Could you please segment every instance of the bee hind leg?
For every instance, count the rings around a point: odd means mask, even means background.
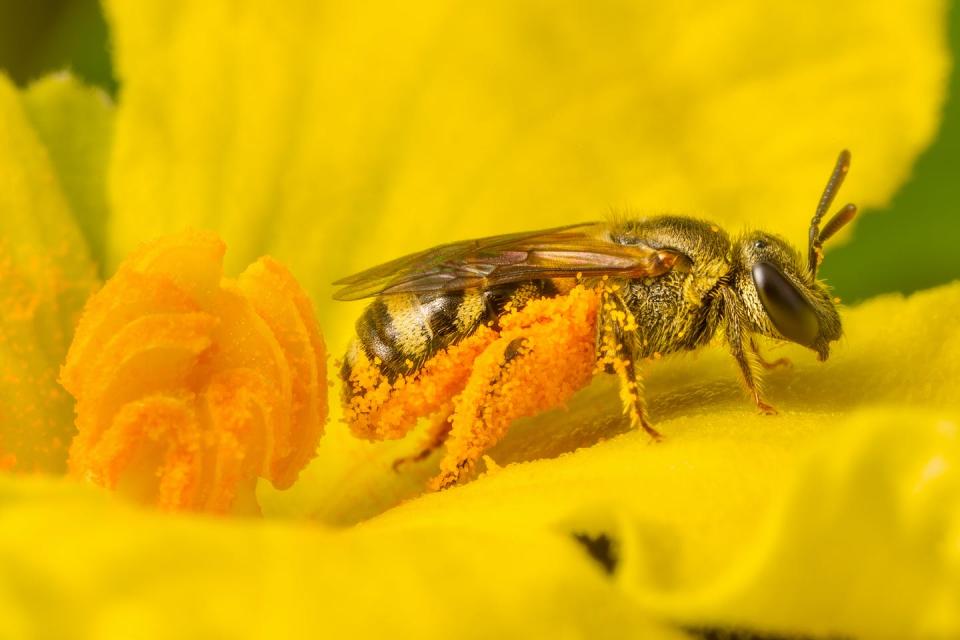
[[[451,442],[446,455],[441,462],[441,473],[429,483],[433,490],[442,490],[454,486],[467,474],[473,470],[477,460],[505,434],[510,420],[507,416],[497,415],[493,408],[508,394],[506,382],[510,379],[514,363],[529,349],[527,341],[517,337],[504,345],[500,339],[486,351],[484,355],[492,355],[497,363],[491,372],[479,359],[464,392],[458,397],[457,406],[452,418],[451,431]],[[503,353],[496,355],[501,348]]]
[[[593,376],[595,363],[592,327],[554,317],[546,317],[530,326],[502,335],[479,356],[464,391],[457,397],[445,456],[441,462],[441,473],[429,483],[432,489],[441,490],[454,486],[470,474],[486,451],[504,437],[514,419],[534,415],[564,405],[576,391],[586,385]]]

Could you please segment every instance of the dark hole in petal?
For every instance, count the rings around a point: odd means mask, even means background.
[[[595,536],[585,533],[573,533],[573,538],[578,542],[583,545],[590,557],[597,561],[608,575],[612,575],[616,569],[618,563],[618,559],[616,553],[616,543],[611,537],[606,534],[602,533]]]
[[[715,627],[682,627],[684,631],[694,638],[702,640],[847,640],[846,636],[811,636],[800,634],[793,635],[762,632],[753,630]]]

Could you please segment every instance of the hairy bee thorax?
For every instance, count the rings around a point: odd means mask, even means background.
[[[610,229],[610,240],[623,244],[642,243],[658,249],[678,251],[686,258],[680,265],[664,275],[630,280],[624,284],[622,295],[637,320],[636,356],[654,358],[678,351],[695,349],[708,343],[717,331],[722,313],[718,291],[732,275],[732,244],[728,234],[716,225],[707,221],[677,216],[660,216],[615,222]]]
[[[717,225],[708,221],[679,216],[657,216],[632,220],[623,220],[613,223],[610,230],[610,237],[613,242],[626,245],[643,244],[658,249],[668,249],[678,251],[688,259],[673,270],[687,275],[677,280],[686,301],[693,306],[700,306],[720,279],[730,272],[732,264],[732,245],[729,235]],[[643,284],[650,284],[654,279],[646,277]]]

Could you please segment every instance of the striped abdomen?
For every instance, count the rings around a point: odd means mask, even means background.
[[[415,372],[437,352],[470,335],[483,323],[493,323],[495,327],[499,318],[507,309],[520,309],[530,300],[557,294],[551,281],[533,281],[505,285],[485,290],[420,294],[397,294],[379,297],[367,307],[356,323],[356,347],[352,346],[344,361],[341,377],[348,381],[356,356],[354,348],[362,349],[370,361],[377,362],[380,370],[391,381],[400,375]]]

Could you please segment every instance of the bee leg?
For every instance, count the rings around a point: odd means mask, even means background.
[[[760,365],[765,369],[770,370],[774,370],[780,367],[788,368],[792,366],[792,361],[785,357],[778,358],[777,360],[771,361],[766,360],[757,352],[757,359]]]
[[[660,441],[663,437],[651,424],[648,415],[642,381],[637,365],[637,350],[635,328],[630,326],[631,322],[635,323],[632,313],[619,295],[605,290],[603,300],[598,310],[596,352],[599,362],[605,370],[618,376],[621,387],[621,398],[624,404],[624,413],[630,415],[631,427],[640,427],[655,441]],[[610,312],[615,311],[617,316]]]
[[[462,460],[457,463],[455,468],[442,471],[440,474],[429,483],[429,488],[434,491],[441,491],[456,486],[459,482],[461,477],[465,477],[473,467],[475,461]]]
[[[466,387],[456,399],[451,433],[447,442],[446,453],[440,464],[441,472],[429,485],[434,489],[450,488],[466,478],[487,450],[505,435],[513,421],[519,418],[538,414],[564,405],[575,392],[589,383],[596,371],[593,326],[574,315],[570,318],[549,309],[546,315],[532,319],[529,324],[513,328],[493,342],[476,360]]]
[[[768,361],[763,358],[755,341],[751,338],[750,344],[752,350],[756,356],[758,362],[765,370],[773,370],[780,367],[788,368],[792,366],[792,361],[785,356],[773,361]]]
[[[625,359],[623,366],[624,370],[621,380],[622,389],[621,396],[626,404],[625,411],[630,415],[632,428],[640,427],[655,441],[662,441],[662,436],[651,424],[648,416],[642,380],[639,374],[635,358]]]
[[[431,489],[442,490],[454,486],[466,475],[473,470],[477,460],[505,434],[508,424],[491,416],[491,405],[495,404],[498,395],[502,396],[513,362],[522,356],[527,350],[526,339],[516,338],[505,345],[498,367],[491,376],[483,378],[472,376],[463,395],[467,397],[468,391],[482,389],[480,396],[475,402],[459,402],[452,421],[452,441],[446,456],[441,462],[441,473],[431,483]]]
[[[443,446],[451,429],[452,409],[449,405],[434,415],[431,419],[431,423],[428,429],[426,438],[420,451],[410,456],[402,457],[395,460],[392,465],[394,472],[400,472],[403,467],[409,464],[417,463],[427,459],[433,452]]]
[[[731,346],[731,350],[740,371],[742,380],[758,409],[760,413],[767,415],[773,415],[777,414],[777,410],[763,399],[762,392],[759,383],[759,374],[754,370],[760,366],[757,355],[751,351],[747,351],[741,344],[739,348]]]
[[[736,316],[732,316],[728,318],[726,333],[727,340],[732,354],[737,363],[743,383],[750,394],[760,414],[771,415],[777,414],[777,410],[765,401],[762,394],[760,370],[762,366],[752,337],[742,328]]]

